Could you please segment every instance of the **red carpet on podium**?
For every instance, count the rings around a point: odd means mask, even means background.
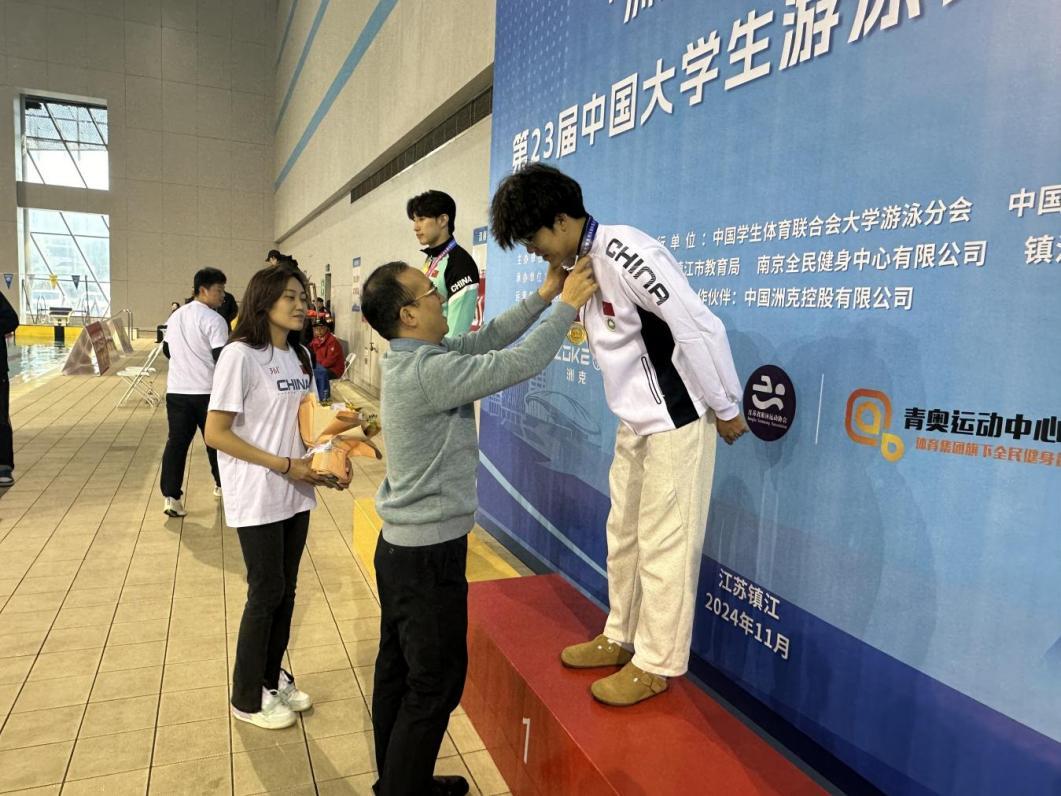
[[[589,695],[590,684],[613,669],[567,670],[559,663],[559,651],[565,646],[595,637],[603,625],[604,614],[560,575],[546,575],[471,584],[469,595],[469,675],[462,703],[515,796],[526,794],[588,796],[595,794],[663,796],[670,794],[786,794],[819,794],[825,792],[791,762],[686,678],[674,678],[667,693],[627,709],[600,705]]]

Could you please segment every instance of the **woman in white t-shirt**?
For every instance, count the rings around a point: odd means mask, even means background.
[[[280,667],[289,638],[299,564],[307,536],[310,510],[316,507],[314,486],[335,486],[334,482],[312,472],[298,429],[298,408],[303,397],[312,389],[313,381],[309,352],[297,342],[306,318],[308,287],[299,270],[277,265],[255,273],[247,288],[239,321],[216,364],[205,434],[206,443],[217,449],[227,525],[236,527],[247,571],[248,594],[239,632],[233,676],[232,713],[236,718],[271,730],[293,725],[296,712],[311,707],[311,697],[296,688],[292,676]]]

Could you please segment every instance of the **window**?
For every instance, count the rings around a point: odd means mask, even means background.
[[[93,105],[26,97],[23,106],[23,181],[33,183],[107,190],[109,186],[108,115],[106,108]]]
[[[107,215],[27,208],[24,212],[25,248],[23,279],[23,299],[26,310],[38,320],[46,316],[50,307],[69,307],[78,315],[93,317],[109,317],[110,307],[109,219]]]

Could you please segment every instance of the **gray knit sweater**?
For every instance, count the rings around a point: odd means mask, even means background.
[[[472,402],[528,379],[545,368],[555,355],[577,313],[572,307],[559,301],[549,316],[515,347],[505,348],[520,337],[548,305],[536,293],[485,325],[481,331],[444,339],[440,345],[404,338],[393,339],[381,365],[381,418],[386,440],[388,472],[376,496],[376,508],[383,521],[383,536],[389,543],[400,546],[423,546],[457,539],[471,530],[477,505],[476,482],[479,449]]]

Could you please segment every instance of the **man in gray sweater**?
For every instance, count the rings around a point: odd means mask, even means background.
[[[381,420],[386,431],[387,473],[375,501],[384,524],[374,557],[381,608],[381,639],[375,670],[373,716],[379,794],[465,794],[469,788],[462,777],[431,777],[451,711],[459,704],[467,668],[467,583],[465,572],[468,533],[475,522],[478,445],[473,402],[527,379],[544,369],[556,354],[579,309],[597,289],[587,257],[568,275],[558,263],[551,264],[539,291],[485,325],[481,331],[450,338],[440,295],[428,276],[404,263],[389,263],[376,269],[362,286],[362,306],[366,321],[391,344],[381,363]],[[505,348],[517,340],[559,294],[562,303],[515,347]]]

